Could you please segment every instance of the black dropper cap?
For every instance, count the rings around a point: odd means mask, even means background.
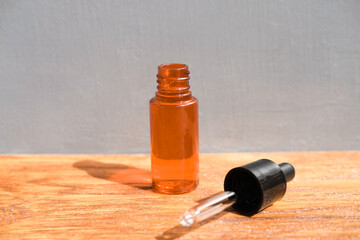
[[[224,185],[224,191],[232,191],[236,193],[236,202],[231,206],[241,214],[250,216],[264,209],[283,197],[286,191],[286,183],[292,180],[295,175],[295,169],[290,163],[282,163],[278,165],[272,161],[267,159],[261,159],[243,166],[235,168],[229,171],[225,178]]]

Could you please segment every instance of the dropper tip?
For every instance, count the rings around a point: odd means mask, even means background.
[[[189,212],[186,212],[181,216],[179,221],[182,226],[188,227],[194,224],[195,220],[195,218],[193,214]]]

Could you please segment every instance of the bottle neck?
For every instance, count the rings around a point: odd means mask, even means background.
[[[163,64],[158,67],[157,82],[158,83],[156,95],[156,99],[160,101],[167,102],[171,102],[184,101],[191,100],[192,96],[190,89],[189,80],[190,79],[189,74],[188,66],[184,64],[179,64],[173,63],[175,64]]]

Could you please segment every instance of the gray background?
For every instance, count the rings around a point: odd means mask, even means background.
[[[341,150],[360,150],[360,1],[185,1],[26,1],[0,0],[0,153],[128,153],[149,152],[148,100],[155,95],[157,66],[162,63],[177,62],[189,64],[191,73],[191,87],[200,104],[200,150],[204,152]]]

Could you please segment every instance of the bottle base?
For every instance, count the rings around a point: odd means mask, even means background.
[[[152,188],[154,192],[159,193],[173,195],[182,194],[190,192],[194,190],[195,190],[198,185],[198,181],[180,180],[157,180],[152,182]]]

